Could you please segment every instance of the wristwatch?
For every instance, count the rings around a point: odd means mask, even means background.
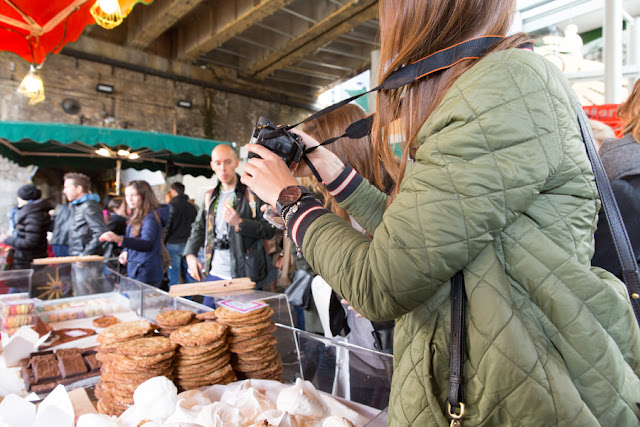
[[[282,216],[288,209],[299,201],[308,198],[313,197],[313,195],[309,190],[302,186],[297,185],[285,187],[280,193],[277,200],[276,205],[276,210],[278,215]]]

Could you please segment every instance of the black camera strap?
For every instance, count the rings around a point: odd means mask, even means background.
[[[485,36],[468,40],[434,53],[420,60],[400,68],[389,76],[379,85],[363,93],[350,97],[323,109],[295,124],[284,126],[287,131],[299,125],[323,116],[363,96],[375,91],[396,89],[414,82],[435,72],[447,69],[463,60],[480,58],[493,44],[505,38],[502,36]],[[346,129],[344,134],[324,141],[317,146],[306,148],[303,155],[304,160],[318,180],[322,182],[319,174],[306,155],[314,150],[319,146],[325,146],[345,137],[352,139],[359,139],[370,134],[372,127],[374,115],[373,114],[355,122]]]

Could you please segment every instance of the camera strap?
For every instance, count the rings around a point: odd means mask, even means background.
[[[323,109],[295,124],[284,126],[287,131],[299,125],[323,116],[363,96],[376,91],[397,89],[414,82],[435,72],[447,69],[463,60],[480,58],[490,47],[505,37],[501,36],[484,36],[465,41],[445,49],[436,52],[424,58],[400,68],[389,76],[379,85],[363,93],[350,97]],[[348,126],[344,134],[324,141],[317,146],[305,149],[302,157],[318,180],[322,182],[319,174],[306,155],[314,150],[319,146],[324,146],[344,137],[352,139],[358,139],[366,136],[371,133],[374,113],[362,119],[357,121]]]

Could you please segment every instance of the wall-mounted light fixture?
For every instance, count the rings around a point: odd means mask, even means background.
[[[179,100],[177,103],[178,108],[179,107],[186,108],[191,108],[192,106],[192,102],[188,100]]]
[[[114,87],[115,86],[106,84],[98,83],[96,87],[96,91],[103,93],[107,93],[110,94],[114,92]]]

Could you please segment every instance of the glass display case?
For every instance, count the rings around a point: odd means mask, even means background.
[[[277,340],[276,346],[282,359],[283,367],[283,379],[288,383],[294,383],[297,377],[311,381],[317,389],[344,400],[364,405],[380,411],[368,426],[386,425],[386,409],[388,405],[393,361],[392,355],[354,345],[348,343],[345,337],[330,338],[296,329],[293,324],[291,309],[285,294],[253,290],[244,290],[221,294],[209,295],[215,297],[216,305],[225,300],[241,301],[246,303],[258,301],[266,303],[275,311],[272,320],[276,323],[277,329],[273,334]],[[110,269],[117,281],[116,290],[126,296],[130,300],[131,308],[141,317],[153,321],[158,313],[169,310],[183,309],[198,312],[208,311],[213,309],[181,297],[176,298],[159,289],[131,279]]]
[[[244,303],[261,302],[268,304],[274,311],[272,318],[276,325],[276,330],[273,334],[277,340],[276,346],[283,362],[283,380],[292,385],[298,377],[311,381],[317,389],[353,405],[365,405],[368,409],[372,419],[368,426],[386,425],[386,408],[388,404],[393,359],[391,355],[349,344],[345,337],[329,338],[294,328],[290,306],[285,294],[250,290],[211,295],[218,304],[227,300],[240,301]],[[57,321],[57,325],[66,327],[81,322],[90,322],[91,315],[99,315],[93,309],[103,305],[90,303],[97,301],[109,302],[102,312],[121,313],[125,310],[133,316],[154,321],[157,314],[170,310],[188,310],[200,313],[214,309],[185,298],[170,296],[167,292],[127,277],[116,269],[107,267],[100,261],[101,278],[96,281],[107,292],[41,301],[36,304],[36,313],[46,321]],[[48,265],[41,269],[41,274],[60,277],[75,268],[74,263]],[[37,287],[40,282],[35,280],[31,288]],[[71,289],[76,289],[71,281]]]
[[[43,300],[51,300],[79,296],[110,292],[114,290],[114,281],[106,273],[106,268],[114,261],[100,256],[87,256],[85,257],[62,257],[37,259],[33,261],[32,266],[34,272],[31,283],[28,289],[31,297]]]

